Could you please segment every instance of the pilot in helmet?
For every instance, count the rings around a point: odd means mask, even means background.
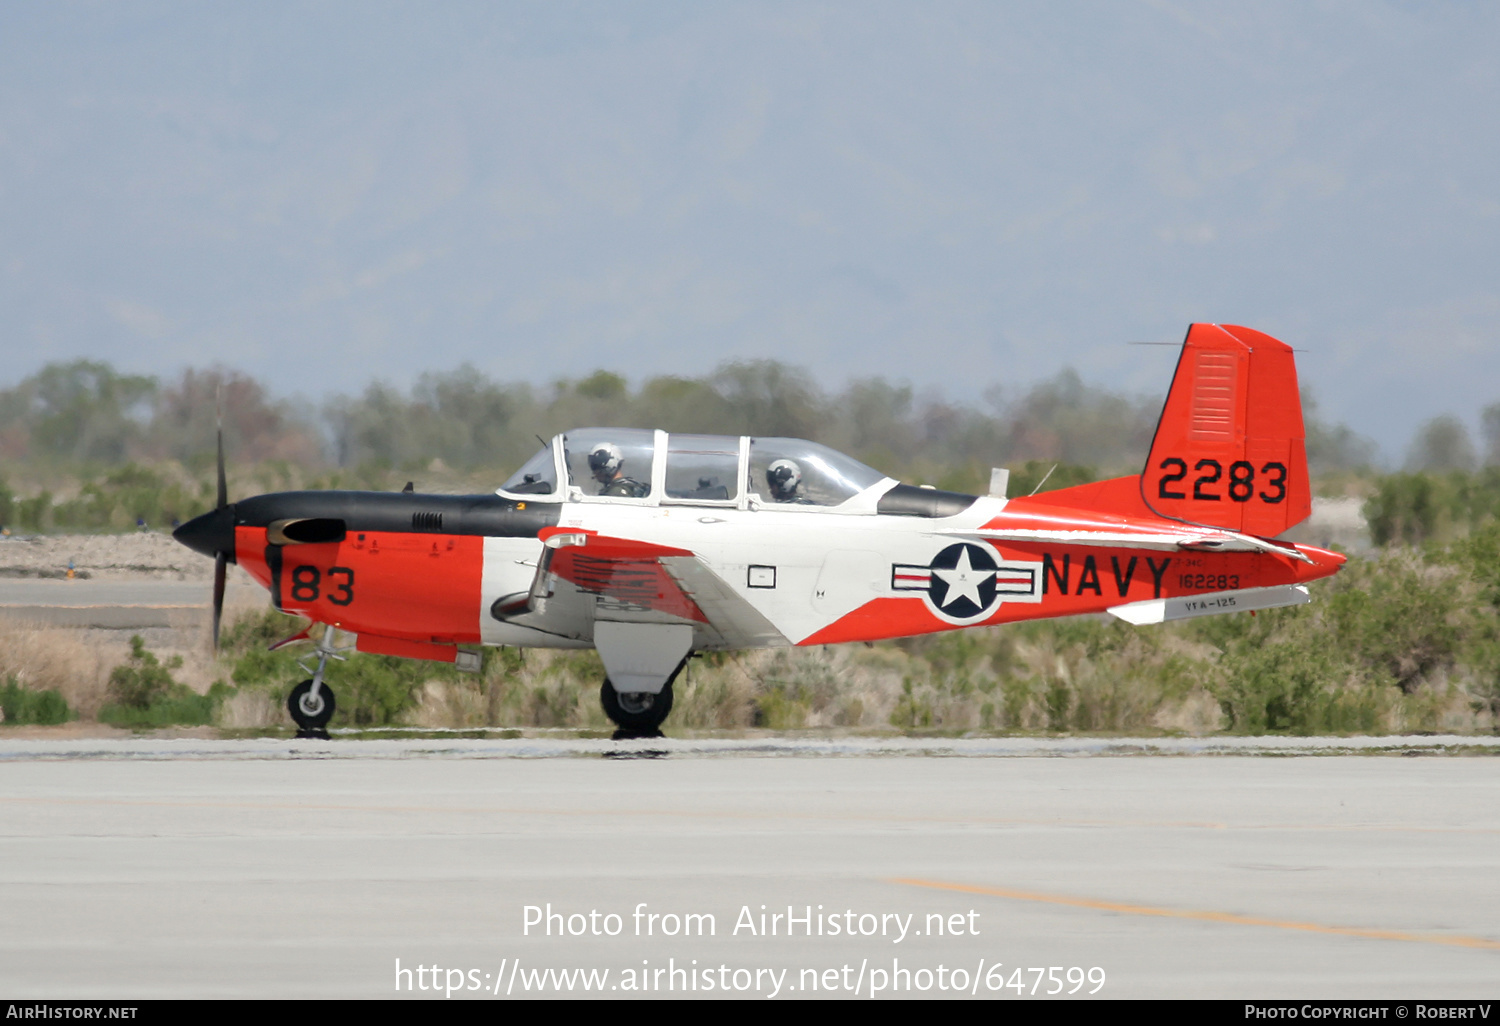
[[[802,476],[802,470],[796,461],[786,458],[780,458],[771,463],[767,470],[766,477],[771,499],[777,502],[792,502],[805,503],[809,501],[799,493]]]
[[[623,475],[623,456],[618,446],[608,442],[600,442],[588,454],[588,462],[592,475],[602,486],[597,494],[610,496],[643,497],[649,492],[649,486]]]

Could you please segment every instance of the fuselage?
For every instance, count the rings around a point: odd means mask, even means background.
[[[593,641],[586,626],[532,626],[514,612],[535,591],[549,536],[572,533],[631,541],[693,556],[775,629],[758,636],[761,644],[802,645],[878,640],[988,624],[1099,612],[1154,600],[1201,597],[1301,584],[1336,572],[1344,557],[1306,545],[1216,552],[1194,525],[1049,505],[1047,494],[1011,501],[910,488],[889,482],[868,502],[844,510],[762,504],[757,508],[598,502],[541,502],[497,495],[453,496],[368,492],[289,492],[258,496],[232,505],[233,560],[267,588],[275,607],[355,634],[415,645],[396,654],[422,655],[425,646],[490,645],[589,647]],[[640,573],[624,575],[614,565],[603,576],[555,567],[606,609],[649,610],[701,625],[695,648],[726,647],[696,602]],[[179,535],[185,543],[211,554],[204,515]],[[1133,546],[1132,531],[1150,543]]]

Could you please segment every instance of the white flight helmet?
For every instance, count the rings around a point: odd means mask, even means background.
[[[780,458],[771,463],[766,474],[768,484],[774,498],[788,498],[795,495],[802,478],[802,472],[798,463],[790,459]]]
[[[593,476],[600,481],[607,482],[613,478],[623,464],[623,456],[620,449],[612,443],[600,442],[588,454],[588,463]]]

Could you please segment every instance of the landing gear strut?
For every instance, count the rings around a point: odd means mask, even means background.
[[[326,727],[337,707],[333,691],[323,680],[327,662],[330,658],[344,660],[335,643],[336,629],[330,626],[326,628],[317,645],[318,663],[311,679],[301,682],[292,689],[287,701],[287,709],[298,727],[297,738],[330,739]],[[299,662],[305,670],[309,669]]]

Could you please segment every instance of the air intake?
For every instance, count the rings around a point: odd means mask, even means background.
[[[417,512],[412,514],[412,530],[417,531],[441,531],[443,527],[443,514],[439,512]]]
[[[346,525],[344,520],[331,518],[300,518],[274,521],[267,528],[267,541],[274,545],[318,544],[343,541],[346,535]]]

